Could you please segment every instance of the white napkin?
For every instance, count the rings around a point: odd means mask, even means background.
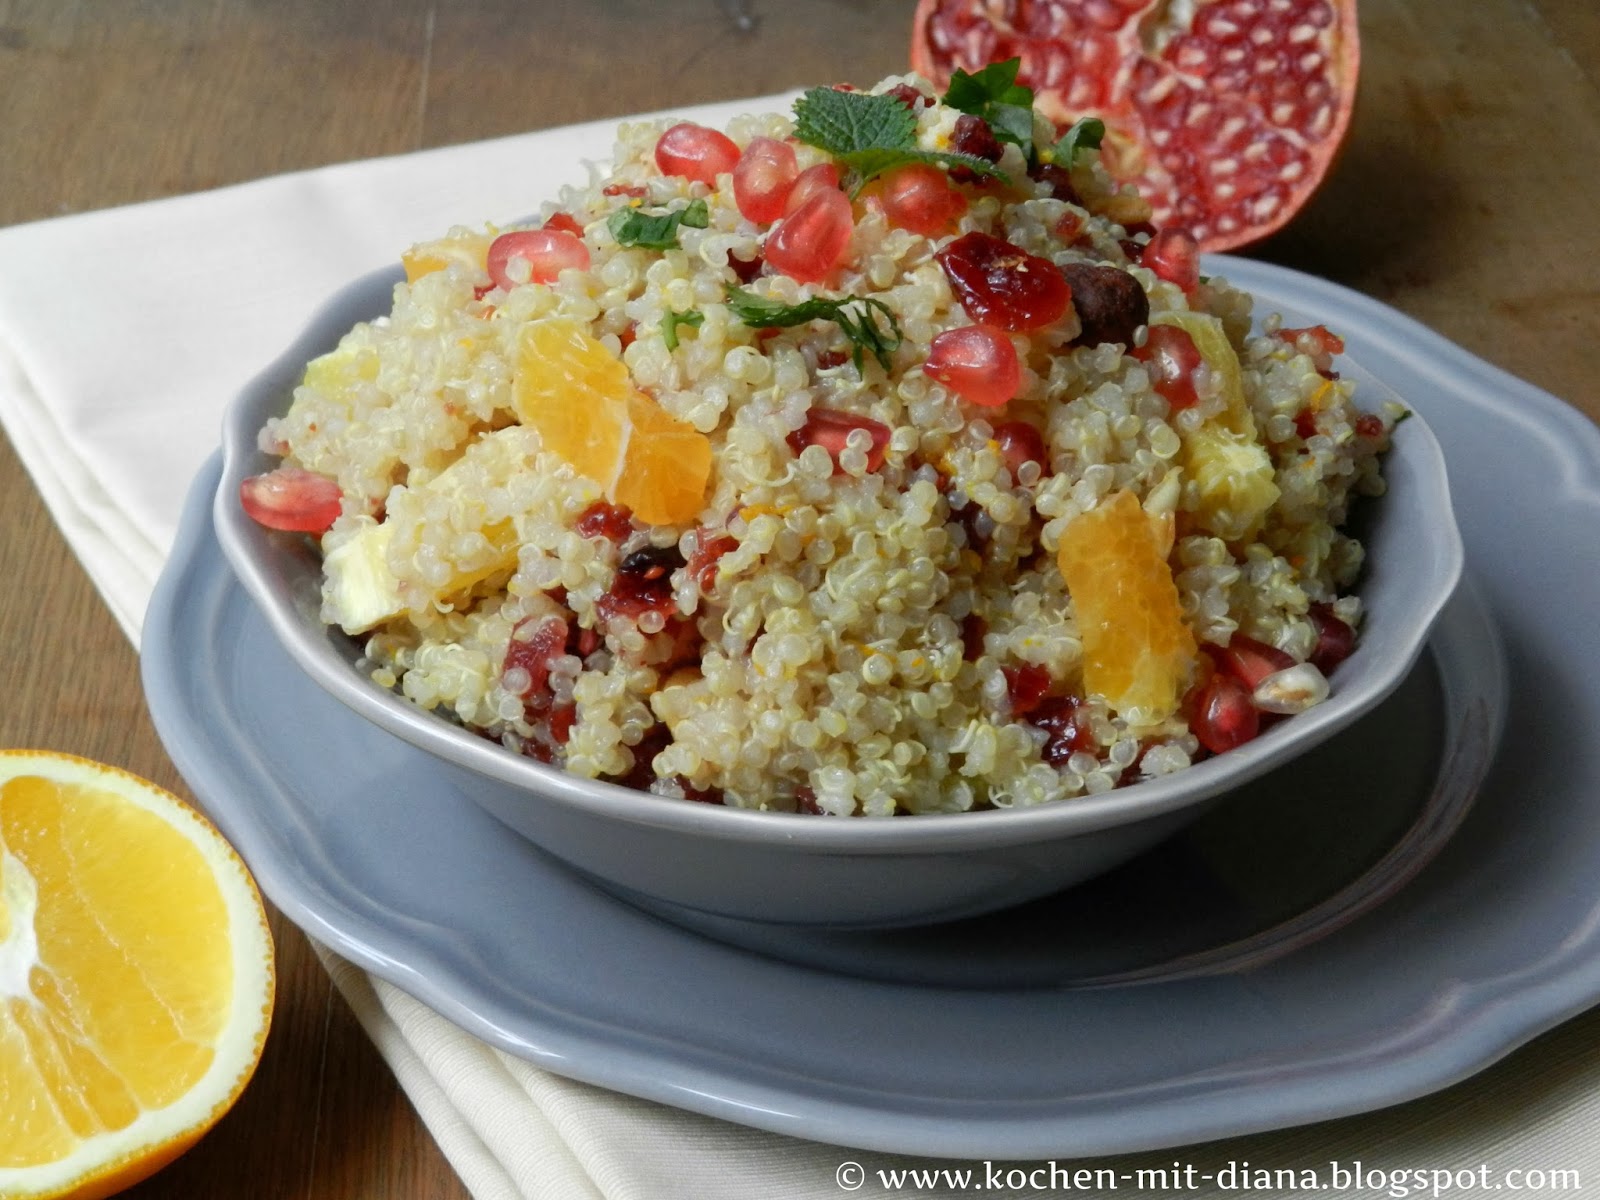
[[[614,122],[604,122],[284,176],[203,194],[0,230],[0,417],[45,500],[106,601],[136,644],[144,607],[171,544],[187,484],[216,445],[221,412],[232,396],[295,337],[314,310],[348,280],[395,260],[399,250],[450,227],[524,215],[610,152]],[[984,1167],[850,1151],[743,1128],[565,1080],[486,1046],[397,989],[324,952],[331,974],[474,1197],[580,1198],[927,1196],[996,1195],[996,1189],[880,1176],[879,1172],[975,1168],[981,1185]],[[1116,1169],[1119,1195],[1219,1196],[1240,1190],[1218,1182],[1151,1190],[1136,1186],[1135,1171],[1184,1164],[1211,1180],[1230,1163],[1316,1176],[1319,1196],[1430,1195],[1443,1176],[1393,1176],[1396,1171],[1452,1172],[1451,1195],[1479,1195],[1464,1173],[1540,1196],[1575,1192],[1508,1172],[1577,1171],[1585,1183],[1600,1179],[1600,1014],[1590,1013],[1467,1084],[1396,1109],[1294,1130],[1151,1154],[1063,1165]],[[787,107],[784,97],[684,110],[686,116],[720,127],[737,111]],[[1367,1176],[1342,1188],[1330,1164],[1360,1161]],[[1300,1186],[1251,1186],[1249,1194],[1262,1197],[1310,1195]],[[999,1194],[1038,1196],[1063,1194],[1047,1186]]]

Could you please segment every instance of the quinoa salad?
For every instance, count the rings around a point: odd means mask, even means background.
[[[740,116],[721,131],[672,120],[622,124],[612,164],[516,227],[458,228],[408,251],[390,314],[359,325],[308,367],[286,414],[266,422],[260,446],[284,463],[243,483],[242,504],[261,524],[317,537],[324,560],[322,619],[357,639],[372,680],[520,755],[679,801],[841,816],[949,812],[1064,801],[1182,770],[1322,701],[1357,639],[1362,545],[1342,529],[1353,500],[1382,493],[1380,461],[1401,408],[1363,412],[1334,368],[1337,333],[1252,320],[1251,297],[1201,272],[1193,242],[1150,224],[1150,207],[1100,167],[1098,121],[1057,128],[1034,110],[1012,62],[957,76],[942,95],[917,76],[806,92],[790,112]]]

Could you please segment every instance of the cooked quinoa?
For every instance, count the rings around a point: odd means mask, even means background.
[[[1195,727],[1205,687],[1227,668],[1229,643],[1276,651],[1254,701],[1291,714],[1321,698],[1327,636],[1359,625],[1361,545],[1341,531],[1352,498],[1382,492],[1378,461],[1398,412],[1362,414],[1331,363],[1339,342],[1324,330],[1285,331],[1269,316],[1252,335],[1251,299],[1217,276],[1195,282],[1152,270],[1147,207],[1110,183],[1092,147],[1050,163],[1059,132],[1036,114],[1033,148],[986,138],[917,76],[878,85],[914,113],[916,147],[946,156],[976,147],[990,174],[930,155],[960,211],[932,236],[897,225],[889,174],[852,196],[848,247],[820,281],[803,283],[774,268],[767,243],[780,223],[745,217],[728,172],[711,185],[660,169],[657,146],[672,121],[621,125],[612,168],[512,230],[459,229],[411,251],[389,315],[359,325],[309,368],[287,414],[268,422],[261,443],[286,463],[337,483],[339,516],[324,533],[324,620],[361,639],[372,679],[520,754],[674,798],[843,815],[944,812],[1060,801],[1180,770],[1209,753]],[[616,502],[626,479],[585,476],[518,412],[536,326],[621,364],[637,402],[711,455],[708,480],[683,519],[650,524]],[[1063,539],[1125,492],[1144,510],[1161,581],[1181,618],[1172,697],[1152,702],[1096,693],[1086,686],[1086,639],[1064,573]],[[968,235],[987,234],[1076,278],[1075,263],[1125,271],[1139,323],[1092,345],[1106,318],[1082,283],[1061,315],[1041,326],[1001,332],[1021,368],[1009,402],[978,405],[926,369],[936,336],[975,324],[942,253]],[[1194,398],[1180,405],[1159,378],[1150,333],[1203,327],[1223,334],[1238,372],[1213,345],[1182,379]],[[826,316],[778,327],[740,319],[733,299],[750,294],[783,306],[856,297],[848,312],[875,323],[876,348]],[[589,260],[534,283],[527,262],[491,249],[507,231],[565,230]],[[759,136],[791,146],[799,172],[836,157],[794,137],[794,114],[740,116],[724,132],[742,156]],[[619,243],[619,212],[684,215],[666,249]]]

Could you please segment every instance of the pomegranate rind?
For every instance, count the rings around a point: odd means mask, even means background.
[[[1294,105],[1309,89],[1270,103],[1206,81],[1176,63],[1187,39],[1180,34],[1155,47],[1146,41],[1159,16],[1173,8],[1162,0],[1123,0],[1121,26],[1107,30],[1108,20],[1074,27],[1068,0],[1042,0],[1021,20],[1014,3],[978,4],[968,0],[920,0],[913,18],[911,68],[943,89],[956,67],[975,72],[990,59],[1023,58],[1019,82],[1034,88],[1036,108],[1063,129],[1082,116],[1098,116],[1108,126],[1100,159],[1115,181],[1133,184],[1153,206],[1155,224],[1188,232],[1203,252],[1224,252],[1257,242],[1280,230],[1308,203],[1332,168],[1351,122],[1360,67],[1360,43],[1355,0],[1293,0],[1296,14],[1326,10],[1330,20],[1319,30],[1311,21],[1293,25],[1285,49],[1323,57],[1316,79],[1329,90],[1314,116],[1318,129],[1300,130],[1272,119],[1277,103]],[[1166,154],[1137,104],[1164,91],[1229,109],[1257,134],[1238,147],[1228,142],[1241,132],[1228,117],[1214,124],[1212,137]],[[1256,204],[1219,212],[1214,198],[1228,185],[1217,164],[1250,157],[1294,153],[1280,167],[1281,198],[1268,210],[1260,192]],[[1189,27],[1210,11],[1225,19],[1224,9],[1267,10],[1260,0],[1200,1]],[[1234,44],[1247,55],[1237,66],[1272,78],[1277,65],[1253,54],[1245,37]],[[1193,174],[1209,173],[1209,188],[1186,186],[1171,164],[1181,160]],[[962,36],[940,32],[944,19],[964,17]],[[1175,202],[1196,207],[1202,215],[1190,218],[1175,211]],[[1305,30],[1314,30],[1315,45],[1301,52]],[[1296,81],[1274,79],[1284,89]]]

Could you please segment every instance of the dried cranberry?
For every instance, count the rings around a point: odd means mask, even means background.
[[[1115,267],[1083,263],[1071,263],[1059,268],[1071,289],[1071,298],[1082,328],[1073,344],[1090,346],[1113,342],[1132,348],[1135,331],[1149,322],[1148,297],[1139,282],[1128,272]]]
[[[698,788],[679,775],[676,779],[684,793],[685,798],[691,801],[716,805],[725,805],[725,799],[723,791],[717,787]]]
[[[730,253],[727,260],[727,264],[741,284],[748,285],[761,275],[764,264],[764,257],[758,252],[753,259],[747,260]]]
[[[982,118],[973,114],[964,113],[957,119],[950,141],[950,149],[954,152],[968,155],[991,162],[997,162],[1003,157],[1003,148],[989,124]]]
[[[1028,718],[1030,723],[1047,732],[1048,738],[1041,752],[1043,760],[1053,766],[1063,767],[1074,753],[1092,751],[1096,743],[1081,697],[1068,695],[1044,698]]]
[[[906,108],[915,113],[926,99],[922,92],[908,84],[901,83],[888,90],[885,94],[903,104]]]
[[[814,789],[807,785],[800,785],[796,790],[795,795],[799,812],[809,815],[824,815],[824,810],[817,804]]]
[[[548,688],[551,660],[565,653],[569,634],[568,622],[559,617],[525,617],[514,626],[502,664],[502,676],[514,670],[521,670],[527,674],[529,681],[521,693],[528,711],[542,711],[548,706],[550,699]]]
[[[651,664],[664,677],[676,668],[700,663],[702,657],[703,639],[696,622],[692,617],[669,619],[665,632],[670,639],[666,647],[664,658]]]
[[[1051,197],[1059,201],[1075,204],[1080,204],[1080,198],[1071,180],[1071,174],[1068,169],[1054,163],[1040,163],[1029,169],[1029,177],[1049,185]]]
[[[627,774],[618,780],[623,786],[643,791],[648,789],[657,778],[652,765],[656,756],[672,742],[672,736],[666,725],[658,722],[647,730],[639,743],[631,748],[634,759],[633,765]]]
[[[976,613],[970,613],[962,621],[960,630],[963,649],[963,657],[965,661],[976,661],[984,652],[984,641],[988,628],[986,620]]]
[[[611,588],[600,596],[595,607],[604,620],[622,617],[635,619],[648,610],[669,614],[674,608],[671,573],[686,564],[677,546],[659,547],[648,546],[627,555],[619,565]]]
[[[615,542],[621,542],[632,533],[631,511],[625,507],[614,505],[602,499],[589,506],[579,517],[574,527],[578,534],[587,539],[603,537]]]
[[[1051,683],[1050,675],[1044,668],[1037,665],[1024,663],[1018,666],[1001,668],[1007,684],[1007,690],[1013,717],[1021,717],[1035,711],[1045,699]]]
[[[552,740],[559,745],[566,745],[577,718],[576,704],[567,703],[553,707],[549,719],[550,732]]]
[[[965,311],[973,321],[1013,331],[1033,329],[1052,324],[1064,314],[1071,299],[1071,289],[1059,270],[1047,259],[1035,256],[1004,240],[975,230],[953,241],[936,255]]]

